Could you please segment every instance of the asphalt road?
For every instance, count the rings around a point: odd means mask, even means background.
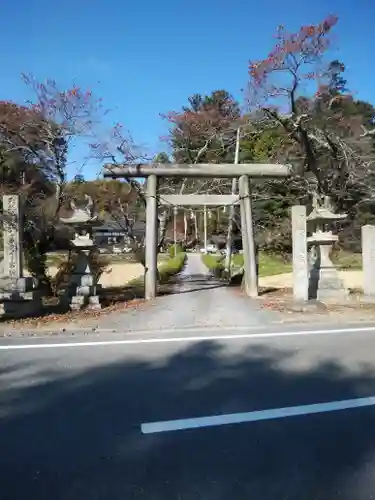
[[[139,335],[131,337],[63,337],[56,339],[2,340],[0,346],[0,500],[112,500],[116,499],[185,500],[250,500],[371,499],[375,493],[375,406],[277,419],[143,435],[141,425],[145,423],[262,410],[375,396],[375,329],[353,328],[349,331],[323,331],[298,333],[297,326],[291,333],[279,327],[273,337],[267,329],[253,328],[232,337],[215,329],[196,331],[195,338],[181,339],[187,332],[177,332],[174,338],[160,332],[152,338]]]
[[[179,293],[162,298],[141,311],[104,318],[101,331],[85,334],[81,331],[23,338],[19,335],[0,339],[0,500],[281,500],[360,500],[375,498],[375,328],[351,325],[344,332],[340,326],[285,326],[273,322],[275,315],[260,309],[208,277],[197,256],[190,258],[179,285]],[[332,411],[342,401],[352,409]],[[285,416],[285,406],[296,415]],[[165,432],[175,425],[181,430]]]

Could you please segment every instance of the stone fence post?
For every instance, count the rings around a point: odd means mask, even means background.
[[[306,210],[306,206],[292,206],[292,237],[293,259],[293,298],[296,302],[307,301],[308,299],[308,285],[309,281],[308,272],[307,234]]]
[[[362,236],[362,253],[363,275],[363,290],[365,298],[375,300],[375,225],[365,225],[361,227]]]

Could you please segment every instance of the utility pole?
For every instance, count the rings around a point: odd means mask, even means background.
[[[177,206],[174,206],[173,209],[174,214],[173,225],[174,244],[174,256],[176,256],[177,252],[177,247],[176,249],[177,241],[177,216],[178,210]]]
[[[233,231],[234,227],[235,207],[233,203],[230,207],[229,217],[228,224],[227,243],[226,248],[225,271],[230,274],[232,255]],[[236,139],[236,143],[234,164],[239,164],[240,140],[240,127],[238,127],[237,132]],[[233,176],[232,183],[232,188],[231,192],[234,196],[237,192],[237,178]]]
[[[185,246],[187,242],[188,222],[187,215],[185,209],[183,215],[184,221],[184,242]]]
[[[204,246],[206,252],[207,246],[207,207],[208,206],[204,205]]]

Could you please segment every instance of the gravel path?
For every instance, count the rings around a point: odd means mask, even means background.
[[[137,310],[114,314],[110,316],[98,318],[98,328],[120,330],[124,331],[147,330],[161,331],[165,329],[183,328],[195,326],[255,326],[279,319],[277,313],[268,311],[260,310],[257,304],[244,297],[239,296],[221,282],[210,276],[201,260],[200,255],[191,254],[184,269],[176,279],[175,293],[157,298],[152,304],[148,304],[143,310]]]

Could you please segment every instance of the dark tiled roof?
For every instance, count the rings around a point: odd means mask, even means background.
[[[95,233],[102,234],[114,232],[121,233],[126,233],[127,227],[127,223],[126,219],[107,219],[101,223],[99,221],[93,228],[94,235]],[[136,221],[132,223],[132,231],[135,236],[142,236],[145,232],[146,225],[145,221]]]

